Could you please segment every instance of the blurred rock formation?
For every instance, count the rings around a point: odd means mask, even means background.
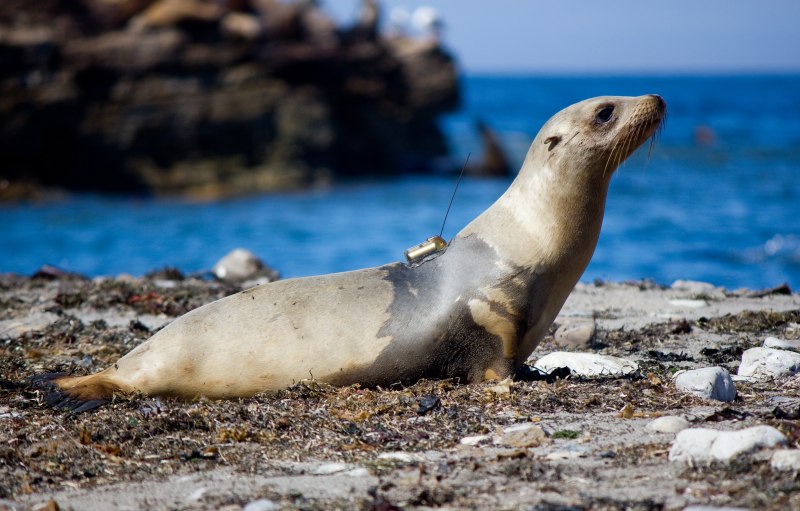
[[[135,192],[216,197],[308,186],[331,177],[411,171],[446,153],[445,139],[435,123],[436,117],[457,107],[459,96],[456,67],[452,57],[434,40],[394,36],[386,39],[378,33],[379,5],[373,0],[364,0],[361,13],[351,27],[338,27],[310,0],[70,0],[2,0],[0,6],[0,180],[15,190],[38,186],[105,192]]]

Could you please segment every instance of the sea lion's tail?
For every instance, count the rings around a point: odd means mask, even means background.
[[[98,373],[87,376],[70,376],[64,373],[47,373],[35,375],[28,380],[29,385],[35,389],[41,391],[45,402],[55,408],[69,409],[74,413],[80,413],[97,408],[109,402],[115,393],[121,393],[121,389],[111,380],[107,369]]]

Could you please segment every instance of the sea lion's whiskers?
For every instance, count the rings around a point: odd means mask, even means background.
[[[603,176],[605,178],[609,163],[611,162],[612,158],[614,158],[616,149],[619,144],[621,139],[618,139],[614,144],[606,159],[606,163],[604,167]]]

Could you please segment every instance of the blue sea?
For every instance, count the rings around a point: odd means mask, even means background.
[[[463,79],[464,102],[462,110],[441,120],[456,162],[470,154],[479,159],[481,147],[473,123],[479,117],[496,130],[515,164],[520,163],[533,137],[548,117],[567,105],[591,96],[660,93],[668,103],[668,122],[649,157],[646,150],[630,159],[613,178],[600,242],[583,281],[649,279],[667,285],[677,279],[701,280],[732,288],[763,288],[785,283],[800,289],[800,76],[495,77],[471,76]],[[78,195],[38,202],[0,205],[0,272],[31,273],[45,263],[91,276],[127,273],[137,275],[168,266],[191,272],[209,269],[223,254],[236,247],[248,248],[287,277],[344,271],[401,260],[405,249],[438,232],[455,182],[455,175],[348,181],[328,188],[207,203],[172,199]],[[506,189],[511,180],[463,179],[443,234],[447,239],[487,207]]]

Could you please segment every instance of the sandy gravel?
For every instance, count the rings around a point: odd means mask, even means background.
[[[646,425],[660,415],[684,415],[696,428],[737,429],[756,424],[770,424],[785,433],[794,449],[800,446],[800,379],[794,377],[762,382],[737,382],[737,401],[724,404],[677,392],[671,377],[676,370],[720,365],[735,374],[743,350],[760,345],[766,336],[800,339],[800,295],[726,290],[690,284],[666,289],[648,283],[579,285],[568,301],[556,324],[594,319],[598,331],[589,352],[613,355],[638,362],[640,370],[625,377],[573,378],[554,381],[516,381],[504,391],[495,384],[463,385],[453,381],[428,381],[391,389],[331,388],[306,381],[275,395],[230,402],[181,402],[143,398],[122,399],[99,410],[75,416],[46,407],[38,394],[19,383],[40,371],[94,372],[112,362],[173,318],[204,303],[239,290],[234,286],[186,278],[167,270],[142,279],[34,279],[0,275],[0,500],[0,509],[25,509],[45,504],[62,509],[240,509],[260,499],[269,499],[276,509],[527,509],[531,510],[678,509],[694,504],[762,509],[800,509],[800,481],[797,474],[770,470],[768,450],[737,458],[733,462],[694,467],[668,461],[667,456],[674,434],[654,433]],[[539,444],[513,446],[503,443],[502,429],[517,424],[533,424],[549,435]],[[534,359],[557,349],[551,336],[533,354]],[[461,438],[486,435],[477,445],[463,445]]]

